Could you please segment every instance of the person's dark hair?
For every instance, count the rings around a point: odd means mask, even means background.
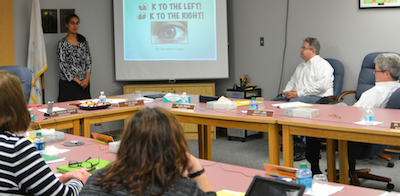
[[[394,81],[399,80],[400,74],[400,57],[398,54],[394,53],[381,53],[383,54],[379,54],[374,60],[374,64],[378,64],[379,69],[380,69],[383,71],[389,71],[389,72],[391,76]]]
[[[309,43],[309,48],[311,49],[315,49],[316,51],[316,55],[319,55],[320,51],[320,43],[317,38],[309,37],[306,38],[302,41],[305,42]]]
[[[75,17],[80,21],[80,18],[75,14],[71,14],[67,16],[65,22],[65,24],[68,24],[69,23],[71,19]],[[86,38],[82,35],[78,33],[77,36],[77,41],[80,42],[85,42],[86,40]]]
[[[10,74],[6,71],[0,69],[0,131],[20,132],[28,129],[30,122],[30,116],[28,111],[27,106],[23,93],[20,81],[18,77]]]
[[[76,17],[76,19],[77,17],[79,21],[81,19],[75,14],[71,14],[67,16],[65,20],[65,24],[68,24],[72,18]]]
[[[142,195],[145,190],[148,186],[152,187],[157,186],[161,188],[161,192],[157,193],[151,193],[151,195],[161,195],[173,186],[172,185],[178,178],[182,178],[183,172],[188,169],[189,159],[186,154],[188,150],[182,127],[173,114],[162,108],[144,108],[132,117],[129,122],[122,135],[121,142],[116,161],[103,170],[104,178],[96,180],[95,184],[99,185],[108,192],[111,192],[112,188],[118,186],[127,188],[132,195]]]

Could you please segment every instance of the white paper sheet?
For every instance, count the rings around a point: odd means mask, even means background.
[[[284,109],[284,108],[297,107],[310,107],[314,105],[306,103],[300,102],[288,102],[288,103],[272,104],[271,105],[271,106]]]

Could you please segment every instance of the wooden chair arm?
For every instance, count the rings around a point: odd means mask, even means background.
[[[337,99],[337,96],[333,95],[328,97],[335,100]]]
[[[345,95],[351,94],[355,94],[357,92],[355,91],[346,91],[342,93],[337,100],[339,102],[342,100]]]

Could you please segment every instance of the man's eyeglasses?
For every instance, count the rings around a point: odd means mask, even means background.
[[[386,70],[374,70],[373,73],[376,74],[377,72],[381,72],[382,73],[386,72]]]
[[[301,47],[302,50],[308,50],[306,49],[313,50],[313,48],[311,48]]]
[[[99,158],[97,159],[97,163],[93,163],[88,161],[92,158],[90,156],[88,159],[82,162],[73,161],[69,161],[68,166],[72,168],[81,167],[92,168],[99,164]]]

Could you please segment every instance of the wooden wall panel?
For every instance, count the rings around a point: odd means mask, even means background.
[[[0,27],[1,25],[0,32],[0,66],[5,65],[14,65],[15,63],[14,46],[14,36],[13,15],[13,1],[11,0],[0,0]]]

